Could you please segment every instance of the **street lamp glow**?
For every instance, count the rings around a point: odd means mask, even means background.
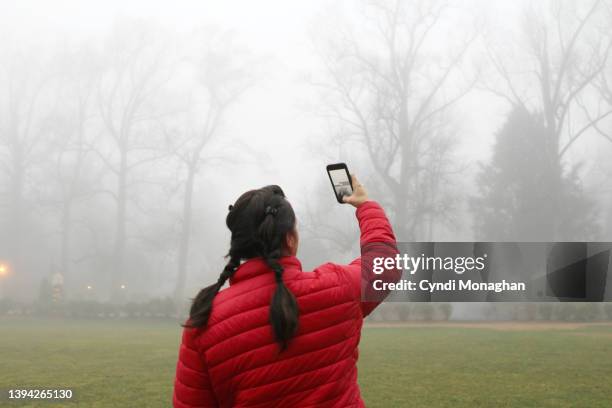
[[[6,276],[8,272],[8,268],[4,264],[0,264],[0,277]]]
[[[122,289],[125,289],[126,287],[127,286],[123,284],[119,287]]]
[[[87,285],[87,290],[91,290],[92,288],[92,286],[91,285]]]

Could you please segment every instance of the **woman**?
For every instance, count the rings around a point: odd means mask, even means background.
[[[228,255],[229,260],[216,283],[203,289],[194,300],[184,329],[177,367],[173,399],[174,407],[364,407],[357,382],[358,347],[363,319],[377,306],[378,302],[361,302],[362,285],[379,278],[366,269],[362,280],[362,261],[359,257],[348,265],[325,264],[310,272],[304,272],[296,255],[299,241],[294,211],[279,186],[269,186],[246,192],[229,208],[226,223],[231,232],[231,244]],[[364,188],[353,175],[354,193],[344,197],[344,202],[354,205],[361,232],[361,244],[384,243],[396,253],[395,237],[384,211],[377,203],[370,201]],[[385,279],[399,280],[398,270]],[[220,291],[227,280],[230,287]]]

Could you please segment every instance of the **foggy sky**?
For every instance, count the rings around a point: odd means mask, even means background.
[[[320,24],[319,19],[332,12],[350,15],[354,11],[355,2],[322,0],[306,1],[176,1],[111,0],[103,2],[76,0],[20,0],[3,3],[0,19],[0,32],[3,46],[18,47],[25,45],[53,47],[69,38],[96,38],[107,32],[117,18],[123,17],[150,20],[179,33],[187,33],[199,27],[209,25],[234,32],[237,39],[255,54],[268,59],[263,78],[234,110],[232,123],[224,131],[246,141],[274,157],[269,173],[265,175],[257,165],[248,176],[231,177],[233,187],[218,203],[221,207],[246,188],[272,182],[268,175],[274,174],[274,182],[282,184],[293,197],[304,191],[304,183],[311,183],[307,190],[315,184],[314,178],[325,176],[321,170],[326,162],[304,152],[304,141],[310,138],[326,139],[325,128],[320,119],[303,110],[303,104],[317,104],[316,95],[302,78],[321,70],[320,60],[312,43],[312,30]],[[471,92],[458,108],[461,143],[458,151],[474,162],[484,159],[489,155],[493,140],[490,135],[496,130],[509,109],[501,100],[485,92]],[[495,1],[453,1],[454,7],[477,11],[486,22],[511,36],[513,17],[518,17],[524,4],[538,4],[538,1]],[[592,155],[602,143],[596,138],[585,138],[576,145],[571,153],[579,160]],[[208,181],[225,185],[221,177],[213,177]],[[222,170],[228,178],[232,175],[232,168]],[[447,39],[439,36],[438,40],[442,46]],[[296,162],[296,152],[303,153]],[[355,173],[368,171],[354,168]],[[299,177],[300,185],[294,185]]]
[[[0,49],[43,53],[82,41],[100,41],[119,19],[140,19],[153,22],[185,38],[201,27],[214,27],[232,32],[237,42],[262,61],[256,83],[230,111],[219,135],[222,141],[240,140],[252,152],[243,163],[230,163],[204,169],[196,182],[196,213],[212,232],[225,235],[210,252],[218,253],[212,260],[200,258],[193,270],[210,268],[211,272],[190,274],[190,281],[216,276],[228,235],[224,228],[224,218],[228,205],[245,190],[269,184],[280,184],[296,208],[298,216],[303,215],[310,201],[322,201],[324,197],[316,196],[320,184],[326,182],[325,165],[335,161],[348,161],[350,169],[368,180],[373,169],[351,166],[350,159],[360,153],[339,150],[327,122],[312,112],[320,102],[318,94],[308,81],[324,76],[324,69],[315,40],[322,28],[333,30],[333,17],[338,15],[350,22],[359,11],[359,5],[352,1],[172,1],[49,1],[21,0],[2,3],[0,10]],[[508,104],[488,92],[475,89],[451,110],[459,143],[455,155],[468,167],[458,184],[468,196],[474,189],[474,176],[480,162],[490,157],[495,135],[509,112]],[[458,16],[470,14],[485,27],[484,35],[511,42],[516,41],[516,22],[525,6],[538,7],[539,1],[496,1],[475,0],[451,2]],[[569,158],[570,162],[584,161],[584,174],[596,176],[587,180],[587,188],[597,189],[602,180],[600,163],[612,152],[612,146],[588,133],[573,146]],[[468,29],[467,20],[458,17],[441,27],[433,48],[445,49],[450,37]],[[462,224],[454,229],[439,229],[435,238],[442,240],[471,240],[473,236],[469,224]],[[466,66],[474,69],[486,63],[477,50],[469,56]],[[334,208],[336,212],[351,213],[348,208]],[[170,288],[173,276],[168,274],[166,283]],[[334,200],[330,189],[328,199]]]

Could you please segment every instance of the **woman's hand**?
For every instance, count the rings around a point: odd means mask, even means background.
[[[344,202],[352,205],[357,208],[358,207],[365,202],[369,200],[369,198],[366,190],[354,174],[351,174],[352,185],[353,189],[353,193],[349,196],[343,196],[343,200]]]

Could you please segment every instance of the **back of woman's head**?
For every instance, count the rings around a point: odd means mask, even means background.
[[[283,268],[279,261],[282,255],[286,236],[294,231],[296,223],[295,213],[280,187],[272,185],[255,190],[251,190],[241,195],[235,203],[229,207],[226,223],[231,232],[231,244],[227,256],[229,260],[216,282],[200,291],[193,301],[187,326],[192,327],[203,327],[207,325],[212,309],[213,299],[227,280],[232,276],[242,260],[257,257],[263,258],[274,274],[277,285],[270,304],[270,321],[276,339],[282,349],[286,348],[288,342],[296,332],[298,324],[298,306],[294,296],[285,285],[282,278]]]

